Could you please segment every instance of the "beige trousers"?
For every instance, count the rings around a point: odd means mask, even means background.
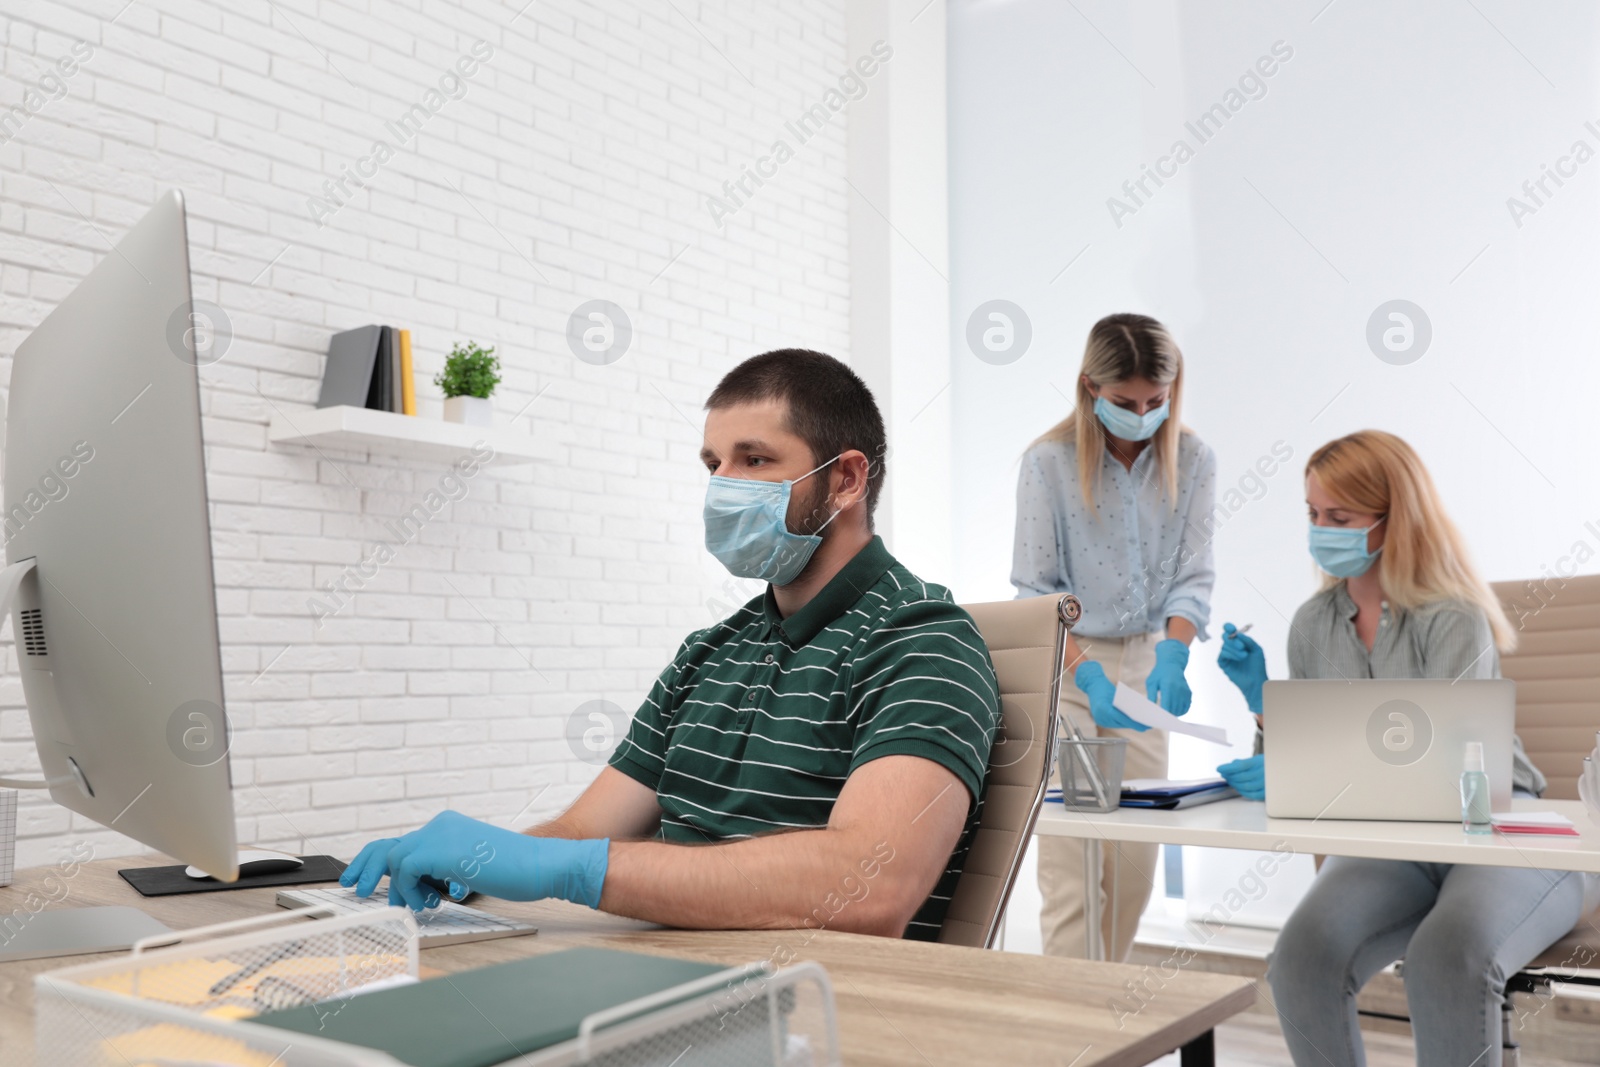
[[[1130,953],[1139,920],[1151,894],[1157,854],[1156,844],[1101,841],[1099,870],[1085,878],[1085,847],[1082,839],[1048,836],[1036,836],[1039,887],[1042,895],[1041,930],[1045,954],[1081,958],[1086,954],[1084,903],[1085,885],[1092,885],[1100,897],[1102,959],[1125,962]],[[1167,733],[1159,730],[1138,731],[1102,729],[1092,722],[1086,697],[1072,682],[1070,672],[1063,680],[1059,713],[1070,717],[1083,735],[1127,738],[1124,778],[1167,777]],[[1143,693],[1148,673],[1154,665],[1154,646],[1164,635],[1156,633],[1124,638],[1074,638],[1087,657],[1101,664],[1109,680]],[[1058,770],[1052,784],[1060,786]]]

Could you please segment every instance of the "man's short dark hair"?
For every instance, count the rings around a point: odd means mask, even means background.
[[[869,463],[866,503],[869,526],[885,476],[887,444],[883,420],[872,394],[862,379],[840,360],[812,350],[782,349],[751,357],[730,371],[712,392],[704,407],[710,410],[769,400],[782,400],[788,408],[788,430],[806,442],[818,464],[851,449],[863,452]]]

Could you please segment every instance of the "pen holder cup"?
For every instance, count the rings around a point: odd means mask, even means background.
[[[1068,810],[1091,812],[1108,812],[1119,808],[1127,741],[1122,738],[1079,738],[1063,737],[1059,739],[1058,760],[1064,807]]]

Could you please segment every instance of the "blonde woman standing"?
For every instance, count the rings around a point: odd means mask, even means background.
[[[1597,878],[1568,872],[1339,857],[1329,857],[1278,937],[1267,972],[1285,1038],[1297,1066],[1340,1067],[1365,1063],[1355,995],[1375,973],[1403,956],[1406,992],[1419,1067],[1456,1067],[1500,1063],[1502,997],[1506,978],[1570,930],[1596,901]],[[1515,636],[1497,600],[1472,566],[1464,540],[1446,513],[1423,462],[1403,440],[1386,432],[1362,431],[1328,443],[1310,457],[1306,474],[1310,552],[1324,574],[1323,588],[1296,611],[1287,655],[1292,678],[1499,678],[1499,653],[1515,647]],[[1261,647],[1228,624],[1218,663],[1241,690],[1259,721],[1266,670]],[[1246,798],[1264,798],[1264,759],[1258,734],[1256,755],[1217,768]],[[1518,796],[1539,795],[1546,783],[1518,742],[1514,748],[1513,785]]]
[[[1060,710],[1085,735],[1127,738],[1126,778],[1167,776],[1166,734],[1137,725],[1114,707],[1115,685],[1125,683],[1179,716],[1189,710],[1190,690],[1185,675],[1191,641],[1205,638],[1214,576],[1207,520],[1215,504],[1215,453],[1181,424],[1182,354],[1163,324],[1143,314],[1115,314],[1098,321],[1090,332],[1076,387],[1076,409],[1029,447],[1020,464],[1012,577],[1018,598],[1072,592],[1082,602],[1083,616],[1068,639],[1067,662],[1074,686],[1064,686]],[[1043,948],[1051,955],[1082,956],[1085,950],[1084,905],[1086,891],[1100,894],[1104,959],[1125,960],[1150,891],[1157,846],[1123,843],[1103,849],[1102,870],[1085,873],[1082,844],[1062,838],[1037,838]]]

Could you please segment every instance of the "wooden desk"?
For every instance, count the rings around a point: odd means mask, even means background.
[[[781,945],[826,967],[835,985],[844,1062],[850,1065],[903,1064],[1045,1063],[1073,1067],[1135,1067],[1187,1045],[1185,1061],[1199,1061],[1209,1053],[1211,1028],[1254,1003],[1255,989],[1250,980],[1175,967],[1162,969],[1042,957],[829,932],[707,932],[669,930],[556,902],[521,904],[490,900],[473,905],[538,923],[539,934],[423,950],[423,966],[457,971],[578,945],[604,946],[735,965],[770,958]],[[63,906],[133,904],[177,930],[276,910],[274,890],[265,888],[143,899],[114,872],[120,868],[161,864],[159,858],[99,860],[84,866],[70,884]],[[32,1063],[34,975],[95,957],[80,956],[0,964],[0,1060],[9,1066]],[[0,915],[17,908],[48,871],[20,870],[15,885],[0,890]],[[1110,1004],[1115,996],[1132,1006],[1124,984],[1133,981],[1147,989],[1143,1010],[1118,1012]]]

